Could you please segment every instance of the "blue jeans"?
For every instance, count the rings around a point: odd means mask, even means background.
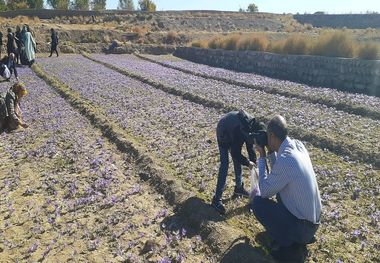
[[[291,214],[283,204],[277,195],[277,202],[269,199],[256,196],[250,206],[256,218],[265,228],[270,238],[276,241],[279,245],[284,247],[292,245],[294,243],[305,244],[309,244],[318,228],[319,224],[314,224],[305,220],[301,220]]]
[[[218,177],[217,182],[216,191],[215,193],[214,200],[220,201],[225,187],[227,175],[228,174],[229,158],[229,148],[224,146],[220,144],[218,144],[220,156],[220,164]],[[240,162],[237,161],[233,159],[234,170],[235,174],[235,182],[237,187],[241,187],[242,183],[242,168]]]

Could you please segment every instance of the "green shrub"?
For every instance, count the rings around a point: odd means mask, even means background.
[[[379,55],[380,51],[379,45],[378,45],[374,43],[365,43],[365,44],[360,46],[358,49],[358,57],[362,59],[373,60],[379,59]]]

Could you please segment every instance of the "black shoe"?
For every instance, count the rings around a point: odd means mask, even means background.
[[[215,200],[215,198],[213,198],[211,205],[214,208],[221,214],[224,215],[226,212],[224,205],[223,205],[221,200]]]
[[[240,187],[236,186],[235,187],[234,192],[234,196],[247,197],[249,197],[249,192],[244,189],[244,185],[242,182],[242,185]]]
[[[304,245],[295,243],[290,246],[287,247],[283,247],[273,248],[270,253],[273,257],[275,259],[281,262],[304,262],[307,256],[307,250],[306,245]]]

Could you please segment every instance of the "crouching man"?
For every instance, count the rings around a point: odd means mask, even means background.
[[[248,197],[249,193],[244,189],[244,185],[242,181],[242,165],[250,168],[251,170],[256,160],[256,155],[254,149],[253,138],[251,139],[250,134],[259,129],[260,123],[244,111],[232,111],[222,117],[218,123],[216,131],[220,157],[220,164],[217,182],[216,191],[211,204],[216,210],[222,214],[226,213],[222,200],[222,194],[225,187],[229,163],[229,151],[231,154],[234,166],[235,178],[235,184],[234,195],[237,196]],[[249,159],[242,155],[241,151],[244,144],[245,144],[249,157]]]
[[[253,197],[250,207],[258,221],[264,226],[268,234],[272,240],[271,254],[275,259],[284,260],[297,260],[305,256],[306,249],[306,245],[314,241],[314,236],[319,226],[321,211],[321,206],[320,195],[314,171],[308,152],[302,142],[289,138],[287,124],[285,120],[282,116],[276,115],[268,124],[267,128],[268,150],[269,159],[272,169],[268,175],[266,168],[266,160],[267,156],[265,148],[255,145],[259,155],[258,163],[260,196]],[[268,199],[276,195],[277,202],[273,200]]]

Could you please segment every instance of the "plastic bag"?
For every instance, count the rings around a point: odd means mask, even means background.
[[[250,170],[250,183],[251,185],[250,198],[252,201],[255,196],[260,196],[259,181],[257,169],[258,168],[254,167]]]
[[[11,77],[11,74],[7,66],[4,65],[4,71],[2,75],[3,78],[8,79]]]

